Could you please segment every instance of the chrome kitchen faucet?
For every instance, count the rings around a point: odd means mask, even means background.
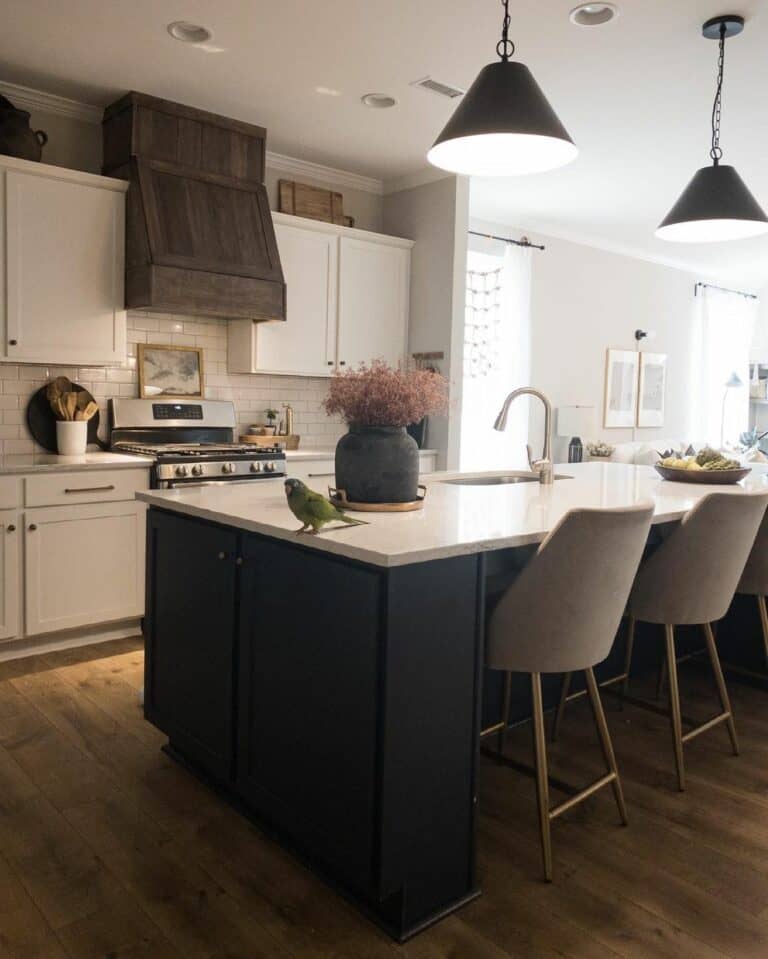
[[[511,392],[506,398],[494,424],[494,429],[498,431],[504,431],[506,427],[509,409],[512,402],[518,397],[524,395],[536,396],[544,404],[545,414],[543,451],[541,459],[533,460],[530,444],[526,446],[529,465],[532,472],[537,473],[540,484],[549,485],[553,483],[554,477],[551,450],[551,431],[552,409],[550,402],[544,394],[532,387],[522,387]]]

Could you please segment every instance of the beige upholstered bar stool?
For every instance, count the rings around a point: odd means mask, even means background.
[[[761,622],[765,662],[768,667],[768,610],[766,604],[766,596],[768,596],[768,511],[764,516],[737,589],[737,593],[756,596]]]
[[[678,784],[680,791],[685,790],[684,743],[721,723],[726,723],[734,754],[738,754],[737,737],[729,699],[714,640],[711,624],[725,615],[734,595],[768,504],[768,493],[718,492],[707,495],[683,519],[670,535],[640,567],[629,600],[629,626],[626,673],[628,678],[634,639],[635,622],[640,621],[664,625],[666,637],[666,663],[669,687],[670,713]],[[675,625],[702,625],[722,710],[711,719],[683,733],[675,647]]]
[[[508,721],[511,672],[528,672],[531,677],[533,724],[538,809],[545,878],[552,879],[551,820],[602,787],[611,784],[622,821],[626,823],[626,809],[612,745],[592,668],[606,657],[610,651],[648,535],[654,505],[648,503],[624,509],[578,509],[567,513],[544,541],[512,585],[508,587],[490,617],[486,658],[488,667],[508,673],[502,719],[501,750]],[[549,785],[544,726],[541,674],[585,670],[588,692],[608,773],[552,809],[549,804]]]

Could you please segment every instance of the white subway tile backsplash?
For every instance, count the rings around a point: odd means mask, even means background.
[[[107,398],[115,396],[137,396],[136,344],[144,342],[196,346],[204,350],[205,394],[210,399],[233,399],[238,423],[246,425],[265,421],[266,408],[276,408],[282,417],[284,404],[290,403],[295,411],[296,430],[301,434],[301,446],[313,448],[332,448],[345,430],[344,424],[326,416],[322,408],[328,381],[322,378],[237,374],[227,373],[227,322],[223,320],[152,314],[137,311],[128,314],[128,361],[123,368],[99,368],[53,367],[0,364],[0,450],[6,457],[30,453],[35,447],[27,429],[25,411],[29,397],[54,376],[64,375],[78,382],[90,391],[100,406],[101,419],[100,434],[106,436]]]

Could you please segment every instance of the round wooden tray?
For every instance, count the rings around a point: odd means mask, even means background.
[[[667,467],[655,463],[655,469],[664,479],[669,481],[699,484],[722,485],[734,484],[743,479],[751,472],[751,468],[736,468],[725,470],[698,470],[694,471],[677,468]]]
[[[426,487],[420,483],[418,488],[423,494],[414,501],[395,503],[356,503],[347,499],[345,490],[329,487],[329,497],[333,505],[344,510],[366,512],[408,512],[422,509],[426,493]]]

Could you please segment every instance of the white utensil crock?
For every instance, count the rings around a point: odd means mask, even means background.
[[[68,456],[76,456],[85,454],[87,445],[87,439],[88,421],[56,421],[57,446],[59,455]]]

